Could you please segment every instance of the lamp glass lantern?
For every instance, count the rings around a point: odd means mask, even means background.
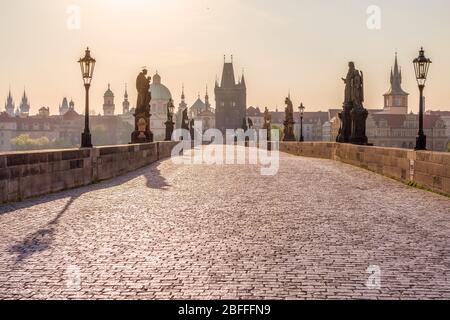
[[[95,68],[96,61],[95,59],[91,57],[89,48],[87,48],[85,52],[85,56],[78,61],[80,65],[83,80],[85,85],[90,85],[93,77],[94,68]]]
[[[171,103],[169,103],[168,107],[169,113],[172,117],[173,116],[175,111],[175,107],[172,101]]]
[[[299,107],[301,117],[302,116],[304,115],[305,107],[302,102],[300,106]]]
[[[430,65],[432,62],[430,59],[425,57],[425,53],[423,47],[419,52],[419,57],[415,59],[414,58],[413,65],[414,63],[415,74],[417,82],[420,87],[424,87],[427,79],[428,72]]]

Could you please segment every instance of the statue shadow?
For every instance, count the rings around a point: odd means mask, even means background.
[[[161,161],[158,161],[148,168],[147,166],[147,171],[144,175],[145,179],[146,177],[147,182],[146,184],[148,188],[155,189],[159,189],[165,191],[166,191],[171,187],[167,182],[167,181],[161,173],[159,166],[161,163]]]
[[[44,252],[50,248],[54,240],[60,220],[76,200],[86,193],[122,185],[138,177],[144,176],[146,180],[146,186],[151,189],[166,190],[171,187],[166,180],[161,174],[159,167],[161,160],[150,165],[118,177],[95,184],[65,191],[19,202],[4,205],[0,205],[0,216],[7,214],[13,214],[15,211],[30,208],[42,204],[63,199],[69,198],[63,208],[57,213],[53,219],[33,233],[27,236],[22,240],[12,245],[9,250],[13,254],[17,255],[15,264],[19,264],[36,253]]]
[[[35,232],[27,236],[26,238],[10,247],[10,253],[17,255],[15,264],[19,264],[25,260],[29,257],[36,253],[43,252],[50,248],[55,236],[57,226],[59,221],[64,214],[78,197],[71,197],[65,205],[51,221],[49,221],[46,225]]]

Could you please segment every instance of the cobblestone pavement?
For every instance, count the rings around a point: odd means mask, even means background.
[[[408,187],[394,181],[358,168],[331,161],[290,156],[282,154],[278,176],[262,177],[256,165],[236,166],[176,165],[166,160],[119,178],[99,184],[10,205],[0,206],[0,298],[60,299],[65,298],[136,299],[237,299],[370,298],[450,298],[450,200],[442,196]],[[381,271],[381,289],[369,289],[366,284],[370,275],[366,271],[370,265],[378,265]]]

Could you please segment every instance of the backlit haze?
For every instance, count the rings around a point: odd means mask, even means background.
[[[17,105],[25,88],[31,103],[31,113],[35,114],[40,107],[49,106],[53,115],[64,97],[73,98],[77,112],[83,111],[84,94],[79,66],[76,62],[88,45],[97,61],[91,93],[91,107],[98,112],[102,110],[103,96],[109,82],[116,97],[116,110],[120,112],[125,83],[128,83],[131,102],[135,104],[135,79],[142,66],[148,66],[151,76],[158,70],[163,82],[171,91],[177,106],[184,82],[188,106],[194,102],[199,91],[203,98],[207,84],[212,98],[215,77],[221,75],[224,54],[233,55],[237,76],[244,70],[248,89],[248,105],[282,109],[289,90],[296,106],[302,100],[310,112],[342,106],[344,84],[340,79],[346,75],[348,61],[353,60],[365,74],[366,108],[382,108],[382,95],[389,89],[389,74],[396,50],[403,73],[403,88],[411,94],[410,106],[415,113],[418,109],[418,91],[414,76],[412,62],[422,45],[433,61],[426,90],[427,107],[437,110],[450,110],[450,20],[448,16],[450,4],[449,0],[431,0],[426,2],[417,0],[272,0],[47,0],[0,1],[0,72],[0,101],[3,105],[10,86]],[[367,28],[367,9],[371,4],[381,7],[381,30]],[[81,8],[81,29],[70,30],[66,25],[71,14],[66,11],[71,4]]]

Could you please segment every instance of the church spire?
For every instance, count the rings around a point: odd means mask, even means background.
[[[130,106],[129,97],[127,90],[127,83],[125,83],[125,87],[124,100],[122,104],[123,109],[122,110],[122,114],[126,115],[129,114],[130,110]]]
[[[383,113],[392,114],[407,114],[408,110],[408,96],[409,94],[402,89],[402,74],[401,69],[398,62],[398,55],[396,51],[395,56],[394,65],[391,69],[390,74],[390,88],[388,92],[384,96],[384,106]]]
[[[396,51],[395,56],[394,71],[394,76],[398,76],[399,72],[398,60],[397,53]]]
[[[206,85],[205,101],[205,105],[207,111],[208,110],[210,109],[209,97],[208,90],[208,85]]]
[[[391,88],[388,94],[404,95],[408,93],[403,91],[402,86],[402,76],[401,69],[399,66],[398,59],[398,55],[396,51],[395,56],[395,58],[393,70],[391,67],[391,71],[390,78]]]
[[[187,106],[187,105],[185,101],[185,90],[184,92],[185,86],[184,88],[184,84],[183,82],[182,87],[181,101],[179,105],[179,110],[180,112],[184,110]]]
[[[5,110],[10,116],[14,116],[15,106],[11,92],[11,89],[9,89],[9,94],[8,92],[7,100],[5,104]]]

